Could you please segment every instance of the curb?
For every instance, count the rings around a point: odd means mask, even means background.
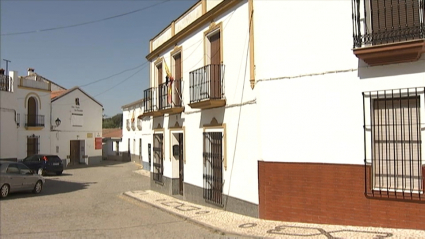
[[[192,218],[177,214],[156,205],[152,203],[144,201],[140,199],[127,194],[125,191],[122,195],[127,197],[138,201],[149,205],[155,208],[167,213],[191,222],[195,224],[199,225],[222,235],[225,236],[234,236],[247,237],[257,239],[264,238],[262,237],[256,237],[248,235],[240,234],[224,230],[220,228],[212,226],[211,225],[200,222],[193,219]]]

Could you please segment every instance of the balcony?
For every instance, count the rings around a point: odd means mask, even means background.
[[[129,132],[130,130],[130,119],[126,119],[126,127]]]
[[[45,126],[45,122],[44,115],[39,115],[27,114],[26,117],[25,127],[28,128],[41,128]]]
[[[137,128],[140,130],[142,130],[142,120],[141,119],[137,119]]]
[[[0,91],[3,91],[12,92],[12,82],[11,77],[10,77],[7,75],[0,75]]]
[[[145,98],[144,105],[144,112],[142,116],[144,117],[147,116],[154,116],[154,117],[163,115],[159,112],[159,110],[157,106],[157,89],[156,87],[152,87],[144,91],[144,100]]]
[[[168,114],[175,114],[180,113],[184,111],[184,108],[182,104],[182,80],[175,80],[171,82],[173,83],[167,85],[166,83],[161,84],[158,88],[159,90],[159,111],[161,115]]]
[[[224,93],[224,78],[225,68],[223,64],[212,64],[200,68],[193,71],[189,73],[190,77],[190,101],[189,105],[191,108],[206,109],[212,108],[221,107],[226,105],[226,101]]]
[[[354,47],[353,51],[356,56],[372,66],[417,61],[425,51],[425,0],[352,0],[353,14],[353,33]]]

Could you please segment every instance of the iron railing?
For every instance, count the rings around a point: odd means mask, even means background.
[[[157,107],[156,102],[157,102],[156,98],[156,94],[157,88],[153,87],[150,88],[145,90],[144,91],[144,112],[152,112],[157,110]]]
[[[203,196],[206,201],[214,204],[222,206],[223,204],[223,196],[222,198],[223,186],[223,147],[222,143],[223,141],[223,137],[221,132],[204,132],[204,148],[203,157],[204,161],[203,180]]]
[[[376,45],[399,42],[418,39],[424,39],[425,35],[425,0],[352,0],[352,11],[354,48],[358,48],[370,45]]]
[[[162,183],[163,181],[163,134],[154,134],[153,159],[153,180],[157,182]]]
[[[225,66],[222,64],[211,64],[200,68],[193,71],[189,73],[190,78],[190,103],[199,102],[205,100],[213,100],[224,99],[224,84]]]
[[[38,115],[28,114],[26,115],[26,119],[25,126],[28,127],[43,127],[45,126],[45,122],[44,115]]]
[[[159,94],[159,108],[160,110],[169,108],[178,107],[182,107],[182,80],[178,79],[180,80],[174,80],[171,82],[160,84],[158,88]]]
[[[404,198],[408,197],[421,199],[423,190],[422,148],[421,133],[422,135],[420,105],[423,100],[425,88],[411,88],[405,89],[363,92],[364,134],[365,168],[365,194],[371,196],[383,196],[400,195]]]
[[[11,77],[10,77],[7,75],[0,75],[0,91],[6,91],[11,92],[12,88],[12,82]]]

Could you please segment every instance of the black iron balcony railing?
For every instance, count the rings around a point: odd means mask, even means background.
[[[358,48],[373,45],[377,45],[400,42],[411,40],[424,39],[425,35],[425,0],[352,0],[352,8],[354,48]]]
[[[182,107],[182,81],[180,80],[175,80],[170,84],[171,83],[166,83],[160,84],[158,88],[159,94],[159,109],[161,110],[176,107]]]
[[[38,115],[28,114],[26,115],[26,119],[25,126],[28,127],[43,127],[45,126],[45,122],[44,115]]]
[[[224,99],[224,80],[225,66],[222,64],[211,64],[200,68],[193,71],[189,73],[190,77],[190,103],[193,103],[205,100]]]
[[[155,87],[151,87],[151,88],[144,90],[144,112],[152,112],[156,110],[157,110],[156,101],[156,89]]]
[[[0,75],[0,91],[6,91],[10,92],[12,88],[11,89],[12,80],[11,82],[11,77],[10,77],[7,75]]]

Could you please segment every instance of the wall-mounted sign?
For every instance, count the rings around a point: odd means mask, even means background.
[[[87,133],[87,138],[92,138],[93,137],[93,133]]]
[[[102,138],[100,137],[96,137],[95,140],[95,150],[102,149]]]

